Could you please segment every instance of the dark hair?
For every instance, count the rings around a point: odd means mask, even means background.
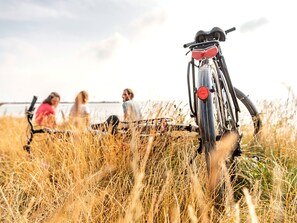
[[[41,103],[46,104],[52,105],[51,100],[52,98],[57,97],[60,99],[60,95],[56,92],[51,92],[51,94]]]

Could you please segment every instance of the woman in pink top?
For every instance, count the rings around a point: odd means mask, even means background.
[[[58,93],[54,92],[52,92],[42,103],[38,108],[35,115],[35,119],[36,123],[40,126],[46,127],[53,128],[57,125],[56,124],[55,110],[58,105],[60,101],[60,96]]]

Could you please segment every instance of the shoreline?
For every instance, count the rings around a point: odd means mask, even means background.
[[[16,105],[31,104],[31,102],[0,102],[0,106],[5,105]],[[87,103],[92,104],[102,104],[106,103],[111,104],[117,104],[122,102],[114,101],[91,101]],[[75,102],[63,101],[61,102],[58,103],[60,104],[72,104]],[[36,104],[40,104],[43,102],[36,102]]]

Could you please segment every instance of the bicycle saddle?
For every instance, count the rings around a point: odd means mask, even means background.
[[[226,40],[226,36],[225,31],[218,27],[214,27],[209,31],[205,31],[201,30],[196,33],[195,38],[195,42],[200,43],[198,42],[203,42],[211,40],[215,40],[224,41]]]

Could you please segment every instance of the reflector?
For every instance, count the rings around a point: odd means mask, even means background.
[[[212,47],[204,50],[196,50],[192,51],[192,58],[197,59],[195,60],[200,60],[204,58],[212,58],[216,56],[218,52],[218,48],[215,46]]]
[[[209,91],[207,87],[203,86],[202,86],[198,88],[197,93],[197,97],[202,100],[206,100],[209,96]]]

